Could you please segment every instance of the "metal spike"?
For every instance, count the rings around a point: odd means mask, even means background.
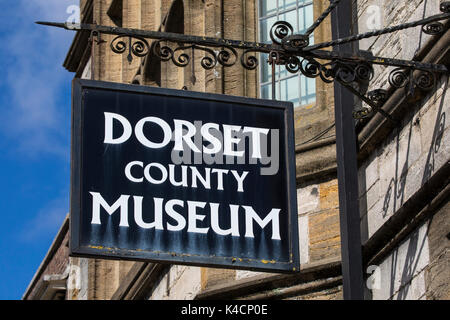
[[[37,24],[46,26],[50,26],[62,28],[66,29],[67,27],[66,23],[49,22],[40,21],[36,21],[38,22],[34,22]]]

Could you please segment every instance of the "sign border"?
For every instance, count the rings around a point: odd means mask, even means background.
[[[206,267],[237,269],[256,271],[291,273],[299,272],[300,268],[296,181],[295,148],[293,106],[292,102],[286,102],[233,96],[154,87],[90,80],[75,78],[72,83],[72,119],[71,142],[71,182],[70,205],[70,229],[69,256],[119,260],[128,260],[161,263],[166,263]],[[223,257],[200,255],[182,254],[170,252],[156,252],[104,247],[80,246],[81,205],[82,169],[82,116],[83,91],[89,88],[164,96],[175,96],[193,99],[243,104],[261,108],[275,108],[284,110],[285,137],[286,173],[288,207],[289,227],[289,262],[269,261],[235,257]]]

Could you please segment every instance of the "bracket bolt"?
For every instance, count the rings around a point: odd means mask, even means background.
[[[441,12],[446,13],[450,13],[450,1],[445,1],[440,4],[440,8]]]

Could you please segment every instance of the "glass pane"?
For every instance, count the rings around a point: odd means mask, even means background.
[[[296,8],[296,0],[279,0],[279,10],[282,11],[290,9],[292,9]],[[277,1],[271,0],[275,2]]]
[[[263,42],[271,43],[272,42],[270,38],[270,30],[275,22],[277,21],[277,16],[261,20],[260,25],[260,41]]]
[[[288,71],[287,70],[285,66],[286,65],[281,65],[280,68],[280,78],[292,77],[295,73],[292,73]],[[278,74],[277,75],[278,77]],[[278,78],[277,79],[278,81]]]
[[[302,76],[301,79],[301,104],[303,105],[307,105],[315,103],[316,97],[315,93],[316,91],[316,80],[313,78],[309,78]]]
[[[307,95],[310,96],[314,96],[316,91],[316,79],[312,78],[306,78],[307,86]]]
[[[303,33],[314,23],[314,19],[313,8],[312,4],[309,4],[309,5],[302,7],[299,8],[298,17],[299,15],[299,22],[298,31],[299,33]]]
[[[280,78],[285,77],[287,77],[291,74],[285,69],[287,68],[283,65],[282,64],[279,68],[280,72]]]
[[[261,67],[261,75],[260,79],[261,83],[271,82],[272,80],[272,67],[268,62],[268,54],[261,54],[261,58],[259,62],[259,63]],[[275,78],[277,82],[280,78],[280,66],[275,66]],[[281,75],[282,78],[286,72],[285,70]],[[281,66],[283,69],[284,67],[285,66]]]
[[[267,84],[269,85],[265,85],[261,86],[261,98],[264,99],[272,99],[272,88],[271,84]]]
[[[291,24],[294,29],[294,31],[297,30],[297,12],[296,10],[292,10],[283,14],[281,14],[279,20],[285,21]]]
[[[260,55],[260,59],[259,63],[261,67],[261,83],[269,82],[272,81],[272,75],[271,66],[267,63],[268,59],[268,54],[263,53]]]
[[[282,80],[280,84],[281,90],[281,100],[284,101],[288,101],[293,102],[295,107],[296,106],[300,104],[299,95],[299,77],[297,76],[292,77],[294,78],[285,79],[287,80]]]
[[[306,27],[307,28],[313,24],[314,22],[314,20],[313,5],[311,4],[305,7],[304,8],[305,21]]]
[[[305,31],[309,26],[307,26],[305,16],[305,12],[304,8],[300,8],[299,11],[299,23],[298,32],[300,33],[304,33]]]
[[[301,81],[300,93],[302,97],[306,96],[306,90],[307,86],[306,81],[307,78],[303,76],[300,77]],[[302,103],[303,105],[303,102]]]
[[[260,42],[271,43],[269,34],[271,28],[276,21],[286,21],[292,25],[295,33],[303,33],[312,25],[314,21],[312,0],[259,0],[260,8],[260,25]],[[276,83],[276,98],[280,100],[293,102],[295,106],[315,103],[316,98],[315,91],[316,91],[315,80],[298,75],[294,75],[288,72],[284,66],[277,66],[275,75]],[[267,62],[268,54],[260,54],[260,84],[261,98],[266,99],[271,99],[272,88],[271,84],[272,78],[271,66]],[[314,44],[314,35],[310,35],[310,44]],[[266,18],[267,15],[275,15],[270,18]]]
[[[300,8],[301,7],[308,5],[311,5],[313,1],[314,0],[298,0],[298,4]]]
[[[313,96],[302,97],[302,103],[299,105],[306,106],[315,104],[316,100],[315,95],[311,95]]]
[[[277,0],[261,0],[259,1],[260,11],[260,17],[262,17],[275,13],[277,10]]]

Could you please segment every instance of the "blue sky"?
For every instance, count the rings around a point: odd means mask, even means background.
[[[78,5],[78,0],[0,0],[2,11],[0,11],[0,56],[1,66],[0,87],[0,176],[1,180],[0,187],[0,299],[20,299],[51,244],[69,209],[70,164],[70,136],[71,82],[73,75],[61,67],[74,35],[73,32],[35,25],[34,21],[42,20],[53,21],[65,21],[72,15],[66,11],[70,5]]]

